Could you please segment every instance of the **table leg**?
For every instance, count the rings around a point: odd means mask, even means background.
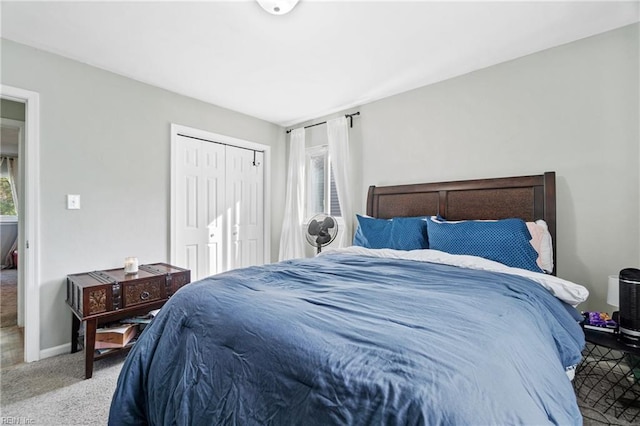
[[[94,357],[97,320],[95,319],[91,319],[86,321],[85,339],[85,379],[88,379],[92,377]]]
[[[72,318],[71,343],[71,353],[76,353],[78,350],[78,344],[79,330],[81,322],[74,313],[71,314]]]

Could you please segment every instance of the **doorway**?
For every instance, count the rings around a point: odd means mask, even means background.
[[[18,314],[17,323],[24,326],[22,332],[24,339],[23,354],[22,359],[26,362],[36,361],[40,359],[40,352],[39,259],[39,127],[39,93],[4,85],[0,85],[0,99],[23,105],[24,111],[24,118],[17,162],[21,178],[17,209],[18,223],[18,233],[16,254],[18,295],[17,310]]]
[[[237,268],[263,264],[270,256],[269,214],[269,183],[268,179],[269,147],[264,145],[177,125],[172,125],[172,141],[171,254],[172,264],[190,269],[193,280]]]
[[[1,350],[0,366],[6,367],[20,363],[24,361],[24,280],[18,280],[18,248],[19,220],[18,213],[23,193],[21,182],[23,181],[20,155],[23,151],[23,146],[25,111],[24,104],[2,99],[0,107],[2,114],[0,121],[0,261],[1,265],[0,276],[0,332]]]

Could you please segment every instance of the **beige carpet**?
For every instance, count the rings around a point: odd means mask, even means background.
[[[17,269],[4,269],[0,271],[0,327],[9,327],[17,325]]]
[[[111,400],[124,359],[126,354],[119,354],[95,362],[93,378],[84,381],[84,351],[78,353],[62,355],[35,362],[2,369],[0,373],[0,414],[2,419],[21,419],[22,423],[13,424],[61,425],[106,425]]]

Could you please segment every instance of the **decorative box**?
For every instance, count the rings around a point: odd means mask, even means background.
[[[124,268],[67,275],[67,303],[79,318],[85,319],[105,313],[134,307],[152,302],[165,300],[172,296],[179,288],[190,282],[190,271],[164,263],[157,263],[146,265],[141,265],[137,274],[125,274]]]

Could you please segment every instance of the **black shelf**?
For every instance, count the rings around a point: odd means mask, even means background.
[[[583,329],[585,336],[587,342],[627,353],[640,356],[640,347],[636,347],[626,344],[619,333],[613,333],[588,329]]]
[[[594,409],[623,420],[634,423],[640,421],[640,348],[627,345],[621,339],[619,334],[585,329],[586,346],[583,352],[583,359],[577,368],[573,384],[577,395]]]

